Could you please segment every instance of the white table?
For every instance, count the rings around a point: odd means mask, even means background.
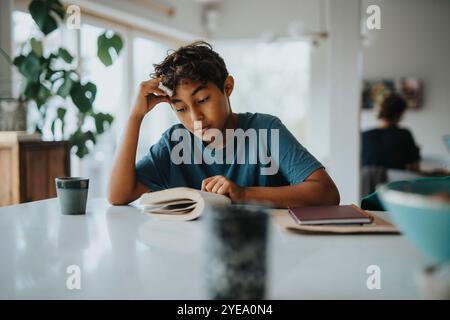
[[[0,299],[202,299],[206,297],[203,285],[203,270],[205,261],[202,241],[204,220],[185,222],[170,222],[156,220],[145,215],[132,206],[111,207],[105,199],[88,199],[88,214],[79,216],[65,216],[60,214],[57,198],[0,208]],[[320,235],[302,234],[286,230],[271,222],[270,231],[267,299],[406,299],[422,297],[415,278],[425,265],[424,257],[401,235]],[[370,275],[365,272],[369,265],[379,265],[381,272],[381,290],[369,290],[365,283]],[[65,272],[70,265],[79,265],[81,273],[81,290],[69,290],[66,286],[66,280],[72,275]]]

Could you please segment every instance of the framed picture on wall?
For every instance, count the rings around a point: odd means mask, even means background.
[[[405,99],[409,109],[418,109],[422,107],[422,100],[423,92],[422,83],[419,79],[411,77],[401,77],[403,78],[389,79],[366,79],[363,84],[362,101],[362,109],[371,109],[380,104],[381,104],[385,97],[393,92],[397,93]]]
[[[423,90],[421,81],[416,78],[400,78],[395,81],[395,86],[396,92],[400,94],[406,101],[409,109],[418,109],[422,107],[422,98]]]

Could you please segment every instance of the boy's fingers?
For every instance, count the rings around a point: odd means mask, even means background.
[[[225,195],[228,194],[229,190],[229,185],[227,184],[222,184],[220,188],[218,189],[216,193],[221,195]]]
[[[201,190],[205,191],[206,189],[206,185],[215,177],[211,177],[207,178],[202,181]]]
[[[212,187],[211,192],[216,193],[217,193],[220,188],[224,185],[228,185],[227,180],[227,178],[223,176],[218,176],[216,181]]]
[[[201,190],[211,191],[214,186],[217,182],[219,180],[225,180],[227,179],[223,176],[221,175],[217,175],[215,176],[209,177],[203,180],[202,183]]]
[[[158,88],[154,88],[145,86],[146,87],[143,87],[141,92],[146,96],[150,95],[148,94],[153,94],[159,96],[167,96],[167,94],[165,92]]]
[[[151,80],[147,81],[141,82],[140,87],[142,93],[146,96],[151,93],[156,94],[160,96],[163,95],[163,96],[167,96],[167,93],[159,88],[158,87],[159,81],[155,83],[154,80]]]
[[[212,191],[214,187],[218,181],[218,180],[219,179],[215,178],[205,185],[205,189],[209,192],[213,192]]]
[[[221,178],[217,179],[217,181],[214,185],[211,191],[211,192],[216,193],[217,193],[217,192],[224,184],[224,183],[223,179],[219,179]]]
[[[209,181],[205,183],[205,189],[210,192],[212,192],[212,190],[216,184],[223,177],[221,176],[213,176],[210,181]]]

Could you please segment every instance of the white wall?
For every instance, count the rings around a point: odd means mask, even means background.
[[[359,204],[360,186],[360,138],[359,134],[360,108],[360,87],[362,72],[361,57],[362,59],[359,25],[360,27],[360,0],[335,1],[329,0],[330,41],[329,62],[330,75],[329,100],[330,135],[329,156],[329,171],[339,189],[341,196],[341,203],[345,204],[354,203]]]
[[[423,80],[424,86],[424,100],[423,109],[406,113],[402,124],[411,129],[423,155],[438,155],[449,159],[449,154],[442,141],[442,135],[450,133],[450,38],[449,34],[450,26],[450,0],[397,0],[385,1],[364,0],[365,8],[370,4],[378,4],[381,9],[381,30],[370,31],[374,44],[363,49],[364,59],[364,77],[368,78],[379,77],[388,77],[414,76]],[[362,116],[361,127],[365,129],[376,125],[375,115],[370,111],[363,111]]]
[[[258,38],[271,33],[275,36],[279,36],[284,37],[289,35],[289,27],[292,21],[301,21],[304,27],[313,30],[318,30],[320,27],[319,10],[325,4],[324,0],[284,0],[280,1],[264,0],[224,0],[218,8],[222,14],[219,23],[220,28],[217,32],[213,34],[214,39],[235,39]]]

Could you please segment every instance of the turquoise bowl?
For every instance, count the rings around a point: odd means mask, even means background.
[[[442,179],[436,178],[411,181],[400,181],[392,182],[383,186],[377,190],[381,201],[385,209],[391,213],[393,222],[397,227],[431,262],[438,263],[450,261],[450,201],[447,196],[450,196],[450,179]]]

